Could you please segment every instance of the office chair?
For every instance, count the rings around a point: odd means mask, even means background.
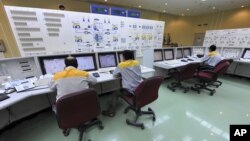
[[[183,86],[181,82],[185,80],[192,79],[193,77],[193,75],[197,69],[199,67],[200,63],[191,63],[189,64],[188,64],[183,67],[179,70],[175,69],[172,73],[171,71],[170,74],[176,81],[177,82],[172,82],[169,86],[168,84],[168,88],[174,92],[175,92],[176,88],[178,87],[184,89],[184,93],[188,92],[189,88],[190,87],[187,87]]]
[[[215,86],[217,88],[222,85],[222,82],[218,80],[216,80],[216,81],[211,83],[210,85]],[[224,63],[226,61],[228,61],[229,65],[229,66],[233,63],[233,59],[226,59],[221,61],[215,66],[222,64],[220,63]],[[224,74],[226,72],[219,74],[218,75],[220,76]]]
[[[148,111],[142,111],[141,108],[149,104],[154,101],[158,98],[158,91],[162,81],[163,81],[163,78],[158,76],[154,76],[156,77],[151,77],[144,80],[138,85],[133,94],[132,94],[125,90],[121,91],[122,95],[121,94],[121,98],[125,100],[129,105],[124,111],[124,113],[126,113],[130,110],[133,110],[136,114],[134,121],[132,121],[128,119],[126,121],[127,124],[130,125],[138,127],[142,127],[140,128],[143,129],[145,128],[143,123],[137,123],[138,118],[142,115],[144,114],[148,114],[153,115],[153,121],[155,121],[155,115],[154,111],[150,108],[148,108]]]
[[[217,64],[213,69],[214,70],[205,70],[199,71],[195,73],[195,77],[197,77],[200,81],[202,83],[198,84],[194,84],[196,85],[193,87],[191,87],[191,89],[198,92],[199,95],[201,89],[204,89],[210,92],[210,96],[213,96],[216,91],[214,90],[216,89],[211,89],[207,87],[212,83],[217,81],[218,77],[219,76],[225,73],[227,70],[230,64],[229,63],[227,60],[223,60]]]
[[[96,91],[92,88],[90,88],[85,90],[69,94],[62,97],[57,100],[55,106],[56,110],[55,112],[57,121],[59,126],[63,131],[64,136],[68,136],[71,128],[76,128],[78,129],[80,133],[79,137],[79,141],[82,141],[83,133],[86,129],[98,123],[99,129],[103,129],[102,123],[97,117],[100,113],[100,106],[98,101],[98,97]]]

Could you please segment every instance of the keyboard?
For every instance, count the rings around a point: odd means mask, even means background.
[[[42,86],[48,86],[50,83],[52,79],[53,78],[42,78],[44,79],[40,79],[35,82],[35,86],[37,87]]]

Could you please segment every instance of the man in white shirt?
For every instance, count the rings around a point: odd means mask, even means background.
[[[134,91],[138,85],[142,82],[142,79],[141,74],[142,76],[140,65],[138,61],[136,60],[134,60],[134,53],[133,51],[125,50],[123,53],[123,55],[124,61],[119,64],[114,71],[113,74],[116,77],[120,75],[122,80],[122,89],[126,89],[129,93],[127,94],[133,94]],[[103,115],[113,117],[115,113],[115,106],[117,98],[122,93],[118,92],[113,92],[112,101],[111,105],[107,111],[103,111]]]
[[[78,65],[77,59],[71,56],[65,58],[65,68],[63,71],[55,73],[54,77],[53,78],[53,82],[51,86],[52,89],[57,89],[57,94],[56,98],[57,100],[63,96],[67,94],[68,94],[79,91],[84,90],[89,88],[89,83],[93,84],[96,83],[97,80],[92,75],[85,71],[77,69]]]
[[[201,59],[203,63],[200,67],[199,70],[210,70],[214,68],[222,59],[222,58],[218,51],[216,51],[216,47],[215,45],[211,45],[209,48],[209,52],[208,55],[205,56]]]

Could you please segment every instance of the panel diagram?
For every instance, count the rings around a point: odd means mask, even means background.
[[[16,39],[18,47],[22,56],[34,56],[48,54],[64,54],[88,52],[97,52],[119,50],[129,49],[130,50],[137,50],[137,54],[140,54],[141,50],[145,48],[162,48],[163,40],[163,35],[165,23],[160,21],[147,20],[141,19],[96,14],[88,13],[55,10],[32,8],[5,6],[8,18],[11,24],[11,27]]]
[[[250,28],[245,28],[243,29],[237,29],[219,30],[213,30],[207,31],[205,37],[204,41],[203,46],[208,47],[213,44],[217,45],[219,47],[249,47],[250,45]]]

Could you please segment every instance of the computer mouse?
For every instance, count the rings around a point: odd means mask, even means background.
[[[97,78],[98,77],[100,77],[99,73],[93,73],[92,75]]]
[[[9,94],[15,92],[17,90],[10,88],[12,89],[9,89],[5,90],[5,94]]]

